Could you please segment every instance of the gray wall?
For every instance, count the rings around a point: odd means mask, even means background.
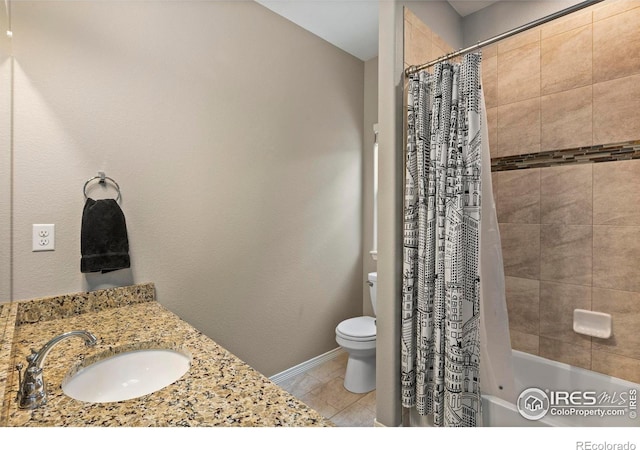
[[[337,347],[334,330],[339,321],[362,313],[362,175],[364,63],[253,2],[13,2],[15,70],[15,153],[14,274],[16,300],[147,281],[156,283],[158,301],[268,376]],[[120,183],[131,248],[132,268],[107,274],[80,274],[80,217],[84,203],[82,185],[100,169]],[[44,253],[31,253],[31,226],[34,222],[56,224],[56,251]],[[93,197],[114,195],[98,188],[91,191]]]
[[[3,1],[0,5],[0,303],[7,302],[11,300],[11,258],[10,254],[11,230],[11,105],[11,42],[6,33],[9,27],[8,12]],[[0,324],[1,329],[4,324]]]
[[[459,20],[459,16],[446,2],[417,2],[392,0],[380,2],[379,21],[379,98],[378,109],[380,131],[379,138],[379,173],[378,270],[377,358],[376,362],[377,378],[377,421],[384,426],[398,426],[403,422],[400,398],[400,304],[402,251],[401,232],[402,228],[403,176],[402,117],[403,26],[404,22],[403,8],[407,6],[434,31],[455,47],[461,46],[462,38],[461,24],[449,25]]]
[[[385,427],[398,426],[401,422],[400,385],[400,350],[399,346],[400,326],[400,302],[399,296],[401,285],[401,257],[402,163],[403,159],[402,148],[401,94],[402,90],[401,80],[403,61],[403,8],[396,0],[380,2],[379,17],[379,101],[378,105],[379,127],[379,188],[378,205],[379,209],[378,234],[377,330],[376,371],[376,420]]]
[[[373,207],[374,197],[373,193],[374,181],[374,154],[373,150],[375,137],[373,127],[378,121],[378,57],[364,62],[364,137],[363,160],[363,221],[362,240],[363,280],[366,281],[369,272],[374,272],[378,269],[376,262],[369,253],[373,248]],[[363,281],[363,314],[374,316],[370,297],[369,286]]]

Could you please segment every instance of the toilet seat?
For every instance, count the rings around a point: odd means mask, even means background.
[[[376,327],[375,318],[368,316],[361,317],[357,317],[344,320],[336,327],[336,335],[346,340],[355,341],[375,341],[376,337]]]

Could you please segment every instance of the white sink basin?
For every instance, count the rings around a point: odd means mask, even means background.
[[[192,358],[176,350],[166,349],[145,349],[143,350],[132,350],[102,359],[81,369],[74,374],[67,375],[62,384],[62,390],[68,396],[80,401],[100,403],[122,401],[138,397],[155,392],[171,384],[181,378],[189,369]]]

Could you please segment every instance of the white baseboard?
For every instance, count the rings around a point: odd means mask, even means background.
[[[318,356],[304,362],[272,376],[268,378],[275,383],[279,384],[289,379],[302,373],[306,372],[315,367],[331,360],[345,353],[344,349],[340,347],[337,348]]]

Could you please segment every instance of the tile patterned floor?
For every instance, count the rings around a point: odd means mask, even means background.
[[[343,385],[348,354],[344,353],[339,356],[312,369],[280,383],[281,387],[298,398],[340,427],[373,427],[376,413],[376,390],[365,394],[355,394],[346,390]]]

